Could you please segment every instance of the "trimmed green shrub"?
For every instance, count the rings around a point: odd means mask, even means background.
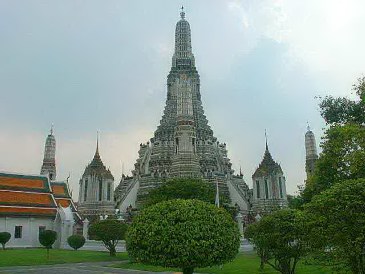
[[[204,267],[223,264],[234,259],[239,250],[240,242],[240,235],[237,224],[233,221],[230,215],[223,209],[199,200],[187,200],[177,199],[159,203],[144,209],[134,220],[127,232],[126,238],[127,250],[131,258],[138,262],[167,267],[174,267],[181,268],[184,274],[192,274],[195,267]]]
[[[72,235],[68,237],[67,241],[70,247],[71,247],[75,250],[76,250],[82,247],[85,243],[85,237],[81,235]]]
[[[12,235],[8,232],[0,232],[0,242],[2,245],[3,250],[5,250],[5,244],[10,240],[11,236]]]
[[[49,260],[49,249],[51,249],[53,245],[57,238],[57,232],[52,230],[45,230],[39,234],[39,241],[47,250],[47,257]]]

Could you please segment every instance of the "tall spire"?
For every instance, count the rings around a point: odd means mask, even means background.
[[[305,135],[305,139],[306,159],[306,168],[307,178],[313,173],[315,165],[315,163],[318,158],[316,143],[315,137],[313,132],[311,130],[308,121],[307,123],[307,131]]]
[[[53,123],[50,130],[50,134],[47,136],[45,144],[44,154],[43,163],[42,165],[40,174],[43,175],[47,175],[51,181],[56,179],[56,167],[55,158],[56,146],[56,142],[55,138],[53,134]]]
[[[176,26],[175,35],[175,49],[174,54],[172,60],[172,67],[180,69],[190,69],[195,66],[195,61],[194,56],[192,52],[191,39],[191,33],[190,26],[188,22],[185,18],[184,8],[182,6],[180,14],[181,19],[177,22]]]

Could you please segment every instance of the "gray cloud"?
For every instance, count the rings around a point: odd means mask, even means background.
[[[122,160],[127,171],[133,168],[140,142],[148,141],[157,126],[163,110],[166,92],[166,79],[171,63],[175,28],[180,3],[173,1],[68,1],[57,2],[36,1],[0,1],[0,119],[2,127],[0,134],[0,169],[17,172],[38,173],[41,164],[44,141],[51,123],[55,123],[57,144],[57,162],[60,180],[71,172],[72,184],[77,195],[78,179],[94,154],[96,129],[102,132],[101,155],[105,164],[110,167],[116,178],[120,177]],[[229,154],[236,170],[242,165],[246,181],[251,184],[250,176],[262,158],[264,147],[264,128],[268,130],[270,148],[275,159],[280,162],[287,175],[288,191],[292,193],[304,179],[304,135],[307,121],[311,122],[318,140],[324,125],[318,111],[316,95],[332,94],[350,96],[351,85],[363,72],[365,37],[361,34],[365,19],[361,14],[365,7],[364,1],[288,1],[220,1],[216,0],[192,1],[185,1],[187,16],[192,28],[192,43],[201,80],[204,109],[216,136],[228,145]]]

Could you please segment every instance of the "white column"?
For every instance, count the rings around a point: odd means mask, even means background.
[[[241,213],[239,212],[236,217],[238,227],[241,235],[243,235],[243,224],[242,219],[243,217]]]
[[[85,218],[83,222],[83,235],[85,239],[88,239],[88,230],[89,222],[87,218]]]

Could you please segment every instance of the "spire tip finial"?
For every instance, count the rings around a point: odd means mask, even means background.
[[[310,126],[308,120],[307,123],[307,131],[310,131]]]
[[[267,138],[268,140],[267,136],[267,132],[265,128],[265,140],[266,150],[268,150],[268,141]]]
[[[96,150],[96,154],[99,154],[99,131],[97,131],[97,143]]]
[[[53,135],[54,128],[54,124],[53,123],[51,124],[50,135]]]
[[[181,12],[180,13],[181,19],[185,19],[185,14],[183,5],[181,8]]]

